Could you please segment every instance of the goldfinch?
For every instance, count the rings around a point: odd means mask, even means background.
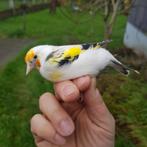
[[[77,78],[81,76],[88,75],[94,76],[98,75],[100,71],[104,69],[107,66],[111,66],[122,73],[126,75],[128,75],[130,69],[128,68],[116,59],[109,51],[104,48],[103,47],[104,44],[109,42],[109,40],[108,40],[96,43],[92,43],[72,45],[57,46],[49,45],[42,45],[34,47],[27,52],[25,58],[26,66],[27,64],[26,74],[28,74],[32,69],[37,68],[42,76],[46,79],[50,81],[55,82]]]

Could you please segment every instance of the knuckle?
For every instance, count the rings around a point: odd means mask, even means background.
[[[62,114],[63,112],[60,107],[56,107],[53,111],[52,117],[56,117],[58,114],[61,118],[62,116]]]

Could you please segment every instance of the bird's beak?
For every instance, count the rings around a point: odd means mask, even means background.
[[[26,75],[28,75],[33,68],[28,64],[27,63],[26,71]]]

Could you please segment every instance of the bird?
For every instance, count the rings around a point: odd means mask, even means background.
[[[140,73],[137,71],[129,68],[118,60],[106,49],[102,47],[112,41],[110,40],[105,40],[105,41],[93,43],[89,43],[70,45],[63,45],[59,46],[53,45],[39,45],[29,49],[25,56],[25,62],[27,67],[26,70],[26,75],[28,75],[33,69],[37,69],[44,78],[52,82],[58,82],[66,80],[70,80],[83,76],[88,75],[96,77],[100,72],[108,66],[112,67],[121,73],[125,75],[129,74],[130,70],[132,70],[137,73]]]

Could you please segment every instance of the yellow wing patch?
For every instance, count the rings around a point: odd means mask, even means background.
[[[73,61],[74,58],[78,56],[83,52],[85,51],[81,50],[81,46],[74,46],[66,50],[62,53],[57,56],[55,55],[53,55],[53,57],[49,59],[50,63],[55,64],[57,64],[62,65],[67,63]]]
[[[32,60],[35,54],[33,50],[34,49],[32,49],[28,51],[25,57],[25,61],[26,63]]]
[[[82,51],[80,47],[81,46],[77,47],[73,47],[65,51],[63,55],[65,57],[69,57],[74,58],[74,57],[79,55]]]

